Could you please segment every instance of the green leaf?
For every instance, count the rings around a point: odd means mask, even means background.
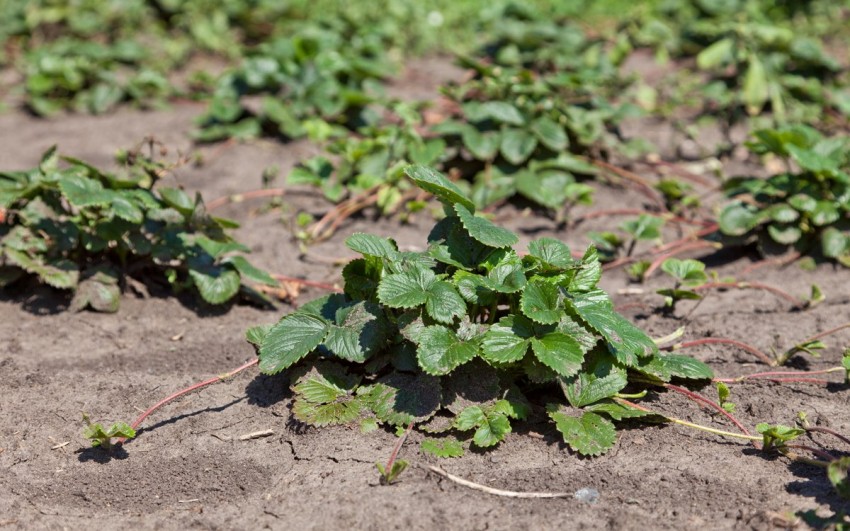
[[[227,268],[213,268],[203,271],[192,269],[189,270],[189,274],[202,297],[205,301],[211,304],[222,304],[233,298],[239,291],[241,282],[239,274],[235,270]]]
[[[459,413],[455,421],[455,427],[462,431],[468,431],[477,427],[486,422],[486,416],[482,408],[478,406],[469,406]]]
[[[27,272],[38,276],[41,281],[57,289],[71,289],[77,286],[79,279],[79,272],[77,264],[67,259],[61,259],[55,260],[45,263],[38,259],[30,257],[27,253],[21,251],[7,246],[3,251],[7,259],[10,263],[23,269]]]
[[[445,458],[461,457],[464,453],[463,445],[457,440],[452,438],[442,440],[432,439],[424,439],[420,444],[420,448],[423,453],[436,457]]]
[[[638,369],[643,372],[656,377],[664,381],[670,381],[671,378],[676,378],[700,380],[711,380],[714,376],[713,370],[706,364],[689,356],[670,354],[666,354],[653,357],[640,365]]]
[[[364,255],[390,259],[396,259],[399,253],[396,245],[393,240],[369,234],[359,233],[354,233],[345,240],[345,245],[352,250]]]
[[[524,125],[525,120],[519,110],[513,105],[507,102],[501,101],[488,101],[481,105],[481,112],[498,122],[519,126]]]
[[[561,379],[562,387],[570,405],[574,407],[581,407],[596,403],[600,401],[613,396],[622,390],[628,383],[627,377],[624,370],[613,369],[604,376],[586,372],[581,372],[576,375],[566,379]]]
[[[540,141],[548,148],[553,151],[558,152],[564,151],[568,147],[569,141],[566,133],[561,125],[547,117],[543,116],[533,121],[531,125],[531,130]]]
[[[569,247],[559,240],[551,238],[542,238],[531,242],[528,244],[528,254],[533,257],[537,258],[549,267],[557,269],[564,269],[572,266],[574,262]]]
[[[806,433],[805,429],[799,428],[794,428],[782,425],[770,425],[766,423],[760,423],[756,426],[756,430],[763,436],[763,451],[769,451],[775,448],[780,448],[784,447],[786,443]]]
[[[568,305],[592,328],[601,334],[606,340],[608,349],[622,363],[628,366],[634,366],[638,363],[638,359],[659,354],[657,347],[648,336],[619,314],[615,312],[609,298],[603,290],[595,290],[587,293],[577,294],[572,294],[565,299]]]
[[[698,68],[702,70],[711,70],[728,64],[734,60],[734,40],[729,37],[717,41],[705,48],[697,55],[696,59]]]
[[[568,415],[562,412],[550,413],[551,418],[555,421],[557,429],[562,435],[565,442],[575,451],[583,455],[594,456],[602,455],[613,447],[616,440],[616,431],[612,422],[595,413],[586,412],[579,418]]]
[[[568,335],[557,332],[552,332],[540,337],[531,339],[532,350],[539,361],[560,375],[567,377],[574,375],[580,370],[584,359],[584,351],[577,341]]]
[[[484,448],[493,446],[501,442],[508,433],[511,433],[512,429],[510,422],[506,415],[492,412],[486,415],[486,421],[479,426],[473,437],[473,442],[476,446]]]
[[[664,219],[656,216],[652,216],[645,214],[641,214],[636,220],[627,220],[621,224],[621,228],[628,233],[634,238],[638,240],[651,240],[660,238],[661,234],[661,228],[664,223]]]
[[[802,232],[799,227],[792,225],[786,225],[772,224],[767,226],[767,231],[773,241],[783,245],[790,245],[797,242],[802,236]]]
[[[579,269],[577,271],[569,286],[569,291],[574,292],[586,292],[595,289],[602,275],[602,269],[598,254],[595,246],[591,245],[587,249],[581,260]]]
[[[501,319],[498,323],[491,326],[484,335],[481,342],[482,357],[491,362],[498,363],[507,363],[519,361],[523,358],[528,350],[530,343],[529,339],[534,336],[533,324],[526,317],[509,315]]]
[[[457,367],[473,359],[479,353],[479,345],[474,341],[461,341],[453,331],[443,326],[435,325],[425,327],[417,338],[417,357],[420,366],[426,373],[434,375],[442,375],[447,374]]]
[[[741,203],[733,202],[722,210],[718,221],[720,230],[726,235],[737,236],[742,236],[757,226],[760,222],[760,216],[749,207]]]
[[[259,350],[260,361],[259,366],[262,373],[269,374],[275,374],[290,367],[318,347],[326,337],[328,329],[328,323],[315,316],[297,312],[283,318],[269,330],[262,343]]]
[[[505,414],[501,412],[492,410],[488,411],[479,406],[470,406],[461,411],[455,422],[455,427],[461,431],[468,431],[472,429],[476,429],[473,439],[474,444],[480,447],[489,447],[494,445],[503,440],[506,434],[511,432],[510,422]]]
[[[107,313],[114,313],[118,311],[120,304],[120,298],[121,292],[117,282],[109,281],[104,282],[99,278],[94,277],[83,280],[78,285],[69,308],[75,311],[80,311],[90,306],[95,311]]]
[[[757,55],[751,54],[749,60],[749,66],[744,77],[741,96],[743,102],[746,108],[747,113],[754,116],[760,113],[764,105],[770,98],[767,73],[763,64]]]
[[[510,247],[518,242],[518,238],[515,234],[508,230],[495,225],[487,219],[477,216],[472,213],[472,209],[468,209],[465,205],[458,203],[454,205],[454,209],[464,227],[472,238],[488,246],[496,248]]]
[[[460,189],[452,182],[439,172],[429,167],[418,165],[411,165],[404,170],[408,177],[412,179],[417,186],[433,195],[442,201],[450,205],[456,204],[462,205],[470,211],[474,211],[475,207],[474,203],[466,197]]]
[[[246,340],[256,347],[260,347],[271,329],[273,328],[274,324],[268,324],[264,325],[260,325],[252,327],[246,330]]]
[[[523,314],[538,323],[545,324],[553,324],[558,322],[563,314],[563,309],[561,305],[562,297],[557,286],[548,282],[533,280],[527,284],[521,298],[521,307]]]
[[[846,255],[850,252],[850,239],[843,233],[834,227],[829,227],[821,233],[821,245],[824,256],[831,258],[837,258]]]
[[[392,308],[413,308],[425,304],[428,299],[428,291],[433,284],[437,282],[435,274],[431,271],[423,268],[414,268],[411,272],[387,275],[380,282],[377,292],[378,299],[384,304]]]
[[[459,318],[467,314],[467,309],[466,302],[452,285],[447,282],[441,281],[437,281],[429,287],[426,302],[426,312],[436,321],[447,324],[451,324],[455,318]]]
[[[612,419],[617,421],[625,419],[646,417],[654,415],[653,413],[625,405],[621,403],[612,401],[604,401],[589,405],[583,409],[586,411],[608,415]]]
[[[292,410],[294,417],[300,421],[310,425],[319,427],[331,425],[341,425],[350,423],[357,419],[360,414],[362,407],[361,403],[355,399],[348,397],[346,399],[325,403],[314,403],[309,401],[296,399],[293,403]]]
[[[850,499],[850,457],[845,457],[833,460],[827,467],[827,476],[839,495],[846,499]]]
[[[259,283],[272,286],[277,286],[278,282],[267,272],[252,265],[247,259],[242,256],[230,256],[222,260],[222,264],[229,264],[234,267],[242,278],[250,280]]]
[[[812,222],[817,226],[823,226],[831,224],[837,221],[841,215],[836,204],[830,201],[818,201],[815,208],[811,213]]]
[[[355,304],[337,310],[336,315],[337,324],[328,326],[328,332],[323,344],[329,350],[342,359],[359,363],[364,363],[367,359],[381,350],[386,343],[391,330],[382,310],[377,304],[365,301],[361,301]]]
[[[527,131],[520,129],[509,129],[503,131],[501,137],[500,151],[507,161],[515,165],[519,165],[526,161],[534,151],[537,146],[537,138]]]
[[[114,192],[104,189],[103,185],[98,181],[94,179],[75,174],[65,174],[58,180],[59,188],[71,204],[79,208],[94,206],[101,206],[105,207],[110,205],[115,196]]]
[[[185,216],[191,215],[195,209],[195,203],[183,190],[172,188],[159,188],[158,190],[161,197],[165,203]]]
[[[483,132],[471,125],[464,128],[462,134],[462,140],[466,148],[479,160],[492,160],[495,156],[501,143],[501,134],[497,131],[491,131]]]
[[[661,266],[662,270],[681,282],[685,286],[691,287],[698,286],[705,283],[708,279],[705,269],[705,264],[697,260],[691,259],[682,260],[674,258],[669,258],[664,261]]]

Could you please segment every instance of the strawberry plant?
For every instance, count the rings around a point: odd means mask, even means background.
[[[546,410],[567,443],[574,451],[587,455],[601,455],[615,444],[615,421],[643,416],[643,412],[610,400],[631,383],[668,381],[672,378],[710,379],[713,373],[706,365],[687,357],[660,354],[653,340],[615,311],[607,294],[597,287],[602,269],[593,246],[578,260],[561,241],[545,238],[531,242],[524,257],[513,248],[519,238],[475,213],[475,203],[443,175],[425,166],[412,166],[404,170],[414,183],[442,201],[446,215],[429,234],[427,251],[401,252],[392,239],[358,233],[347,238],[346,245],[363,256],[344,267],[345,292],[318,298],[271,325],[251,328],[247,339],[257,347],[260,371],[270,375],[289,370],[294,395],[293,414],[299,421],[316,426],[361,422],[366,431],[378,423],[400,427],[413,423],[418,429],[433,434],[464,433],[481,449],[499,444],[512,429],[512,423],[528,417],[538,407],[528,395],[551,397]],[[428,444],[432,452],[457,455],[456,444]]]
[[[702,0],[675,0],[665,2],[627,24],[636,44],[655,47],[664,56],[670,55],[695,57],[697,68],[709,75],[709,82],[699,82],[697,87],[710,109],[743,110],[751,116],[760,115],[768,105],[775,120],[781,123],[799,119],[821,120],[821,108],[831,105],[831,93],[833,82],[840,71],[838,63],[826,53],[818,36],[825,32],[815,21],[839,18],[827,3],[812,2],[806,9],[801,6],[805,3],[736,0],[717,2]]]
[[[798,252],[834,260],[846,266],[850,266],[850,176],[850,154],[846,137],[839,136],[827,138],[805,125],[758,131],[749,146],[756,153],[778,157],[786,162],[788,170],[765,179],[753,177],[740,177],[731,179],[724,184],[724,191],[730,201],[720,214],[719,225],[722,233],[745,243],[757,243],[760,250],[767,253],[792,248]]]
[[[485,31],[488,41],[475,54],[490,59],[494,64],[514,68],[519,68],[540,72],[559,72],[580,79],[583,85],[617,82],[617,64],[624,58],[626,49],[616,45],[612,53],[608,53],[609,43],[601,37],[591,37],[577,24],[565,18],[538,10],[528,3],[509,3],[500,9]]]
[[[630,105],[611,104],[605,96],[608,92],[580,75],[554,74],[539,75],[527,70],[515,70],[469,60],[465,64],[476,71],[476,79],[444,90],[456,106],[452,117],[435,127],[435,131],[443,138],[454,155],[449,165],[463,168],[473,183],[470,197],[480,207],[518,194],[539,205],[563,212],[570,204],[588,204],[592,189],[578,181],[583,177],[597,175],[598,168],[588,163],[587,156],[599,157],[619,142],[615,126],[635,109]]]
[[[303,162],[290,173],[287,180],[289,184],[307,184],[319,187],[327,199],[335,202],[377,188],[376,203],[382,214],[388,214],[398,208],[411,187],[404,177],[403,168],[412,163],[434,166],[444,156],[445,142],[439,138],[425,138],[417,132],[419,114],[411,112],[415,116],[409,116],[404,123],[363,127],[355,134],[347,135],[331,142],[326,148],[326,153]]]
[[[109,44],[71,39],[61,39],[35,49],[26,58],[26,76],[27,104],[30,110],[40,115],[49,115],[65,108],[97,114],[106,112],[121,102],[133,102],[146,106],[161,104],[175,92],[169,82],[161,72],[143,66],[147,53],[145,47],[135,41],[127,40]]]
[[[0,288],[23,278],[34,277],[53,288],[75,291],[72,308],[112,312],[118,309],[120,293],[128,278],[150,275],[176,289],[193,289],[209,304],[223,304],[240,293],[254,294],[244,281],[277,285],[268,274],[251,265],[241,254],[250,251],[227,235],[227,230],[236,226],[234,222],[207,215],[200,194],[193,198],[177,188],[154,187],[162,169],[159,164],[136,156],[123,174],[107,173],[76,159],[59,157],[54,147],[44,155],[38,168],[26,171],[0,173],[0,211],[4,214],[0,229]]]
[[[230,137],[246,138],[267,135],[288,138],[300,138],[317,129],[327,131],[332,125],[354,128],[367,122],[367,107],[381,91],[378,82],[394,71],[385,50],[386,44],[380,34],[341,23],[305,25],[293,36],[282,37],[260,45],[248,52],[241,66],[227,73],[220,79],[206,114],[200,120],[199,140],[212,141]],[[259,104],[249,96],[260,96]],[[313,133],[324,137],[329,132]]]

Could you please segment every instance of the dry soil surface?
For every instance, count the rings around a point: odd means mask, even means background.
[[[155,291],[149,297],[125,296],[118,314],[65,312],[68,298],[49,289],[28,287],[0,293],[0,528],[277,529],[410,529],[633,529],[662,528],[765,529],[792,525],[797,513],[814,510],[823,515],[850,508],[837,497],[820,469],[762,455],[745,443],[669,425],[636,425],[622,431],[615,448],[605,456],[585,460],[566,448],[549,422],[523,424],[494,450],[439,462],[419,452],[416,432],[401,451],[411,466],[392,487],[380,485],[374,463],[386,460],[396,439],[384,429],[365,436],[350,428],[305,429],[291,421],[286,377],[245,373],[167,406],[146,421],[138,438],[113,455],[88,447],[82,436],[81,411],[103,421],[131,420],[143,409],[175,390],[238,366],[255,355],[242,336],[248,326],[274,321],[293,307],[282,303],[273,312],[242,305],[213,309]],[[603,284],[627,316],[656,337],[686,325],[686,338],[729,337],[744,340],[764,350],[784,350],[801,339],[849,320],[848,272],[823,263],[813,271],[769,265],[748,276],[803,296],[817,282],[828,296],[825,303],[805,311],[793,310],[788,302],[762,291],[711,292],[702,303],[684,302],[672,316],[658,311],[662,301],[653,291],[666,283],[657,277],[645,285],[632,285],[622,268],[606,273]],[[57,142],[63,152],[107,166],[118,148],[128,148],[151,133],[175,151],[193,151],[187,133],[203,107],[180,104],[167,111],[144,113],[125,109],[104,117],[71,116],[45,122],[13,110],[0,117],[0,169],[32,168],[44,149]],[[395,237],[403,248],[421,248],[433,220],[422,213],[405,224],[362,217],[350,221],[330,240],[312,248],[313,257],[301,257],[287,220],[300,209],[319,215],[330,207],[313,194],[292,192],[278,209],[261,209],[262,202],[227,205],[221,212],[243,223],[237,237],[253,248],[255,263],[274,272],[325,282],[339,282],[341,270],[314,257],[348,257],[343,241],[353,231],[367,231]],[[757,422],[792,423],[798,411],[807,411],[812,422],[850,433],[850,392],[836,377],[830,386],[760,382],[732,386],[737,416],[752,430]],[[306,143],[255,142],[201,148],[205,164],[177,171],[177,182],[210,198],[259,187],[264,168],[277,164],[282,174],[315,149]],[[496,212],[499,221],[521,234],[522,246],[537,236],[557,236],[578,249],[587,244],[586,231],[613,228],[621,219],[600,218],[566,229],[535,213],[509,205]],[[586,487],[600,493],[594,504],[576,499],[512,499],[470,490],[427,471],[433,463],[458,476],[500,489],[573,493]],[[765,369],[753,356],[721,344],[686,351],[711,365],[719,376],[730,377]],[[721,429],[735,428],[676,393],[651,394],[652,408]],[[587,210],[638,206],[646,199],[632,189],[597,185],[597,202]],[[835,367],[850,337],[847,331],[832,337],[820,358],[795,356],[793,369]],[[755,257],[741,251],[696,254],[725,276],[742,271]],[[241,435],[272,429],[271,436],[241,441]],[[818,436],[812,444],[850,451]],[[303,302],[322,293],[310,288],[298,299]],[[658,178],[650,168],[643,168],[642,176]]]

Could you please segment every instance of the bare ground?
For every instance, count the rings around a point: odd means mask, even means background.
[[[439,462],[418,452],[419,435],[413,434],[401,453],[413,465],[394,486],[380,486],[374,463],[387,459],[396,437],[383,429],[366,436],[351,428],[304,429],[291,421],[286,378],[245,374],[171,404],[147,420],[138,438],[113,455],[89,448],[81,435],[81,411],[103,421],[129,420],[169,392],[241,365],[255,354],[242,337],[247,326],[274,321],[293,308],[283,304],[273,312],[240,305],[214,310],[180,297],[126,295],[117,315],[64,312],[67,297],[46,288],[29,288],[0,293],[0,528],[54,529],[67,528],[215,529],[268,528],[656,529],[660,528],[771,529],[800,523],[795,514],[814,509],[824,516],[850,507],[836,496],[821,470],[762,455],[745,444],[673,426],[634,425],[622,432],[614,450],[597,459],[580,458],[565,447],[550,423],[534,421],[520,426],[497,449]],[[803,338],[846,322],[850,313],[847,271],[822,264],[815,271],[767,266],[750,276],[803,296],[817,282],[829,299],[808,311],[791,311],[788,303],[761,291],[711,293],[701,304],[684,303],[673,317],[656,311],[662,299],[652,292],[665,282],[655,278],[637,294],[621,294],[634,286],[620,268],[606,274],[603,284],[630,318],[656,337],[687,325],[686,338],[729,337],[744,340],[764,350],[783,350]],[[174,149],[193,150],[186,134],[201,107],[187,104],[164,112],[141,113],[126,109],[104,117],[73,116],[44,122],[13,111],[0,117],[0,169],[30,168],[50,144],[95,164],[108,165],[117,149],[128,148],[150,133]],[[283,274],[330,282],[340,279],[339,268],[301,257],[284,218],[301,209],[319,213],[329,207],[313,195],[285,196],[283,210],[261,211],[261,203],[230,204],[221,211],[243,223],[237,237],[253,248],[258,265]],[[201,148],[205,164],[178,171],[179,183],[210,198],[259,187],[263,169],[279,165],[283,174],[315,148],[305,143],[257,142]],[[752,429],[758,421],[791,424],[798,411],[806,411],[814,422],[850,433],[850,394],[847,387],[760,382],[732,387],[738,417]],[[326,257],[345,257],[344,237],[356,230],[394,236],[402,247],[422,246],[432,221],[423,213],[406,225],[358,217],[312,251]],[[584,231],[612,228],[620,219],[599,218],[565,231],[548,219],[508,206],[497,213],[504,224],[520,232],[523,242],[549,234],[580,248],[587,243]],[[453,474],[497,488],[513,490],[573,492],[586,487],[599,490],[599,501],[591,504],[574,499],[527,500],[503,498],[467,489],[426,471],[427,464],[438,464]],[[751,356],[720,344],[687,351],[710,364],[719,376],[737,376],[765,368]],[[726,430],[730,426],[677,394],[652,394],[652,408]],[[850,337],[847,331],[830,338],[821,358],[795,357],[793,367],[815,369],[836,366]],[[632,190],[599,186],[595,209],[640,205],[642,197]],[[723,276],[740,271],[754,259],[743,252],[703,255]],[[242,441],[241,435],[269,428],[272,436]],[[312,289],[302,295],[302,302],[321,293]],[[816,443],[836,448],[832,440],[818,438]]]

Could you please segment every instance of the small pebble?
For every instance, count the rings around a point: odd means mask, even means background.
[[[580,489],[575,492],[574,497],[579,501],[592,504],[597,502],[600,496],[599,492],[593,488],[589,488],[585,487]]]

